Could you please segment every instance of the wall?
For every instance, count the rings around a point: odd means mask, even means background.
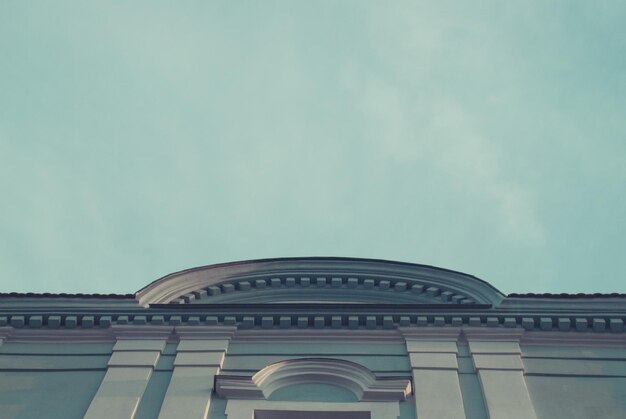
[[[448,409],[448,417],[475,419],[520,417],[526,419],[591,418],[616,419],[626,417],[626,342],[621,334],[586,332],[525,332],[521,329],[487,328],[415,327],[391,330],[231,329],[220,332],[221,327],[141,327],[141,336],[134,336],[133,325],[122,329],[114,327],[101,336],[92,331],[88,342],[81,342],[79,329],[74,331],[72,341],[54,342],[54,332],[47,332],[40,341],[35,332],[27,338],[24,331],[12,338],[9,332],[0,346],[0,409],[2,418],[82,418],[101,389],[112,369],[148,371],[143,383],[119,381],[114,387],[124,397],[127,388],[140,390],[133,410],[135,418],[176,417],[202,417],[202,409],[208,409],[210,418],[226,419],[227,400],[213,393],[214,374],[250,377],[271,363],[298,358],[335,358],[362,365],[379,377],[412,377],[415,395],[398,404],[400,419],[427,419],[437,417],[437,408]],[[283,389],[274,394],[270,401],[293,399],[304,402],[355,403],[354,395],[344,389],[325,385],[312,384]],[[172,409],[188,408],[168,416],[165,408],[168,402]],[[123,355],[131,362],[127,365],[112,362]],[[69,339],[63,330],[58,330],[59,340]],[[193,371],[201,371],[194,379]]]

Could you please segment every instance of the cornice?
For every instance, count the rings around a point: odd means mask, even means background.
[[[137,301],[133,298],[106,298],[77,296],[73,297],[59,296],[52,297],[43,295],[39,297],[26,297],[4,296],[0,297],[0,311],[5,310],[28,310],[32,311],[39,310],[66,310],[71,309],[75,310],[84,309],[99,310],[116,309],[131,309],[140,307]]]
[[[527,331],[522,328],[508,328],[503,330],[498,328],[472,327],[464,327],[462,330],[462,339],[469,341],[488,341],[492,342],[497,341],[508,342],[512,341],[517,343]]]
[[[327,328],[321,329],[293,329],[275,329],[271,330],[263,329],[238,329],[232,339],[232,343],[251,343],[267,341],[278,342],[300,343],[317,342],[337,343],[342,342],[356,342],[365,343],[369,342],[382,343],[404,343],[404,338],[396,329],[371,331],[362,329],[352,330],[347,334],[345,330],[339,329],[331,329]]]
[[[65,328],[56,329],[40,328],[24,328],[0,327],[0,339],[12,342],[112,342],[120,340],[153,340],[158,339],[170,342],[178,342],[182,340],[230,340],[236,331],[236,327],[220,325],[213,326],[203,325],[199,327],[163,325],[156,326],[152,325],[115,325],[105,328],[96,327],[88,329],[82,328],[75,328],[71,329]]]
[[[505,296],[487,283],[473,276],[430,266],[366,259],[336,258],[294,258],[257,260],[200,267],[171,274],[159,279],[136,293],[137,299],[141,305],[172,303],[187,303],[191,300],[224,293],[243,291],[256,291],[282,287],[299,286],[313,290],[317,287],[359,288],[380,291],[392,290],[403,293],[424,294],[438,301],[448,301],[497,305]]]
[[[621,333],[625,331],[626,313],[588,315],[583,313],[569,316],[557,316],[541,313],[523,315],[489,312],[424,310],[414,314],[415,310],[397,312],[392,310],[386,311],[371,311],[359,310],[348,305],[344,309],[333,312],[326,310],[307,310],[291,313],[278,306],[274,308],[261,311],[233,312],[228,313],[218,312],[207,313],[202,311],[163,311],[159,312],[149,311],[131,313],[102,315],[97,312],[47,315],[39,313],[34,314],[20,313],[0,316],[0,327],[7,326],[16,329],[29,329],[45,331],[60,329],[89,330],[123,326],[133,330],[139,330],[144,327],[177,326],[227,326],[242,329],[278,330],[293,329],[346,329],[389,330],[401,327],[434,328],[476,327],[490,329],[515,329],[568,332],[601,332]]]
[[[498,307],[498,309],[516,312],[527,311],[576,311],[602,312],[617,311],[626,311],[626,298],[622,297],[613,297],[591,296],[593,297],[561,298],[554,298],[508,297],[504,299]]]
[[[554,331],[544,332],[546,331],[528,331],[522,337],[520,343],[524,345],[553,345],[561,347],[564,346],[587,347],[600,346],[605,347],[610,346],[624,348],[626,347],[626,333],[619,333],[603,334],[602,339],[598,339],[598,334],[590,329],[589,331],[576,333],[566,333]]]
[[[386,377],[382,379],[377,378],[370,370],[358,364],[345,360],[329,358],[301,358],[283,361],[269,365],[250,377],[219,375],[215,377],[216,391],[221,397],[229,399],[268,399],[276,391],[288,386],[311,383],[332,385],[344,388],[352,392],[358,401],[403,401],[412,393],[411,380],[405,377]]]

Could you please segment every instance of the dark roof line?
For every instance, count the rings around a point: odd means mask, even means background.
[[[0,298],[67,298],[78,299],[82,298],[87,299],[134,299],[136,294],[102,294],[94,293],[90,294],[80,293],[35,293],[31,292],[25,293],[12,292],[8,293],[0,293]],[[507,298],[532,298],[555,299],[578,299],[601,298],[626,298],[626,294],[622,293],[595,293],[591,294],[581,293],[572,294],[566,293],[512,293],[507,295]]]
[[[572,294],[566,293],[512,293],[507,296],[507,298],[543,298],[550,299],[548,298],[557,299],[578,299],[601,298],[626,298],[626,294],[620,293],[591,293],[593,294],[581,293]]]
[[[102,294],[94,293],[90,294],[78,293],[37,293],[29,292],[27,293],[11,292],[9,293],[0,293],[0,298],[72,298],[103,299],[131,299],[135,298],[134,294]]]

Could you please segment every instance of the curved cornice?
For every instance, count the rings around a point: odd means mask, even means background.
[[[237,290],[239,283],[266,285],[271,289],[273,279],[280,286],[284,285],[286,280],[293,278],[299,286],[301,278],[310,278],[314,280],[321,277],[329,279],[322,285],[332,287],[331,280],[338,277],[341,281],[340,286],[348,286],[347,281],[351,278],[357,278],[359,285],[367,288],[363,281],[371,278],[374,282],[373,290],[390,289],[410,292],[414,285],[420,294],[427,290],[426,294],[441,301],[456,296],[456,302],[498,305],[505,296],[487,282],[470,275],[431,266],[381,260],[369,259],[322,257],[263,259],[204,266],[170,274],[153,282],[136,293],[136,298],[141,305],[162,304],[186,301],[184,297],[193,298],[193,294],[206,295],[206,291],[219,293],[227,283],[230,289]]]
[[[345,360],[329,358],[303,358],[277,362],[264,368],[251,377],[233,376],[216,376],[216,390],[219,395],[226,398],[269,399],[273,392],[286,387],[302,384],[326,384],[344,388],[352,392],[358,401],[398,401],[405,400],[412,392],[411,381],[407,378],[388,377],[384,380],[378,379],[367,367]]]

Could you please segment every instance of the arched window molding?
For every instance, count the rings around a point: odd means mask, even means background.
[[[222,397],[229,399],[268,399],[272,393],[287,386],[302,384],[325,384],[342,387],[352,392],[358,401],[401,401],[409,397],[412,391],[411,382],[409,378],[390,377],[378,378],[368,369],[358,364],[344,360],[328,358],[303,358],[283,361],[269,365],[251,377],[223,376],[216,376],[216,392]]]
[[[411,380],[406,377],[377,377],[366,367],[346,360],[327,358],[302,358],[282,361],[269,365],[250,377],[218,375],[215,380],[215,388],[218,395],[228,400],[225,411],[227,417],[235,419],[246,418],[319,418],[389,419],[398,418],[400,414],[400,403],[412,394]],[[271,395],[279,390],[302,384],[322,384],[343,388],[354,394],[357,402],[324,402],[267,400]]]

